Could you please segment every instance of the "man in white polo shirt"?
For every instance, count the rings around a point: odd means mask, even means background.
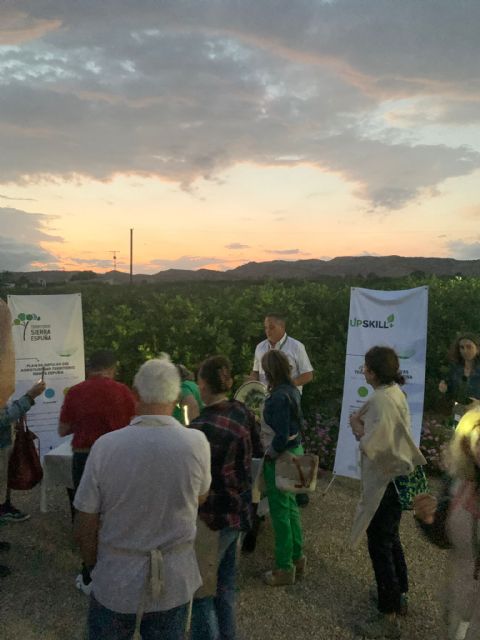
[[[287,357],[291,365],[291,373],[292,381],[302,394],[303,386],[313,380],[313,369],[303,344],[299,341],[287,335],[286,330],[286,319],[278,313],[268,313],[265,318],[264,324],[266,339],[257,345],[255,351],[253,368],[249,379],[258,380],[266,385],[267,381],[265,373],[261,365],[263,355],[271,349],[281,350]],[[297,504],[302,507],[308,505],[309,499],[308,494],[296,494]],[[255,543],[246,537],[243,550],[250,550],[255,547]]]
[[[264,326],[267,339],[256,345],[253,368],[250,375],[251,379],[258,380],[266,385],[266,377],[261,365],[261,361],[264,354],[271,349],[277,349],[282,351],[288,358],[291,364],[292,380],[301,393],[304,385],[312,381],[313,377],[313,369],[303,344],[286,334],[286,322],[283,316],[275,313],[270,313],[265,317]]]
[[[134,380],[134,389],[138,396],[137,415],[128,426],[101,436],[92,447],[73,503],[78,512],[75,519],[75,537],[80,547],[83,561],[91,569],[92,591],[88,621],[88,640],[121,640],[140,637],[144,640],[184,640],[189,601],[201,582],[193,545],[195,537],[198,504],[207,496],[211,481],[209,443],[202,432],[184,427],[171,416],[180,391],[180,379],[176,367],[166,357],[148,361],[141,366]]]

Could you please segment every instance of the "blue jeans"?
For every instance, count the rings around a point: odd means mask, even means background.
[[[235,607],[236,548],[240,531],[226,528],[220,532],[219,553],[219,563],[217,573],[217,588],[215,597],[207,597],[194,600],[192,611],[191,640],[235,640],[236,636]]]
[[[104,607],[91,596],[88,617],[88,640],[130,640],[134,632],[136,615],[119,613]],[[140,629],[142,640],[184,640],[188,609],[188,604],[183,605],[166,611],[144,613]]]

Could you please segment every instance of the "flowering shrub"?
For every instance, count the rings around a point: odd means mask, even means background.
[[[319,464],[322,469],[333,470],[339,427],[339,418],[325,415],[317,411],[305,421],[303,429],[303,440],[306,451],[317,454],[319,458]],[[443,470],[442,461],[444,451],[453,432],[452,427],[448,426],[448,421],[443,418],[439,418],[435,416],[425,416],[423,421],[420,448],[427,461],[427,473],[438,473]]]
[[[319,456],[319,467],[325,469],[333,469],[339,429],[339,419],[336,417],[329,417],[317,412],[304,422],[302,434],[305,450]]]
[[[427,461],[427,471],[437,473],[444,470],[443,464],[444,452],[454,431],[453,427],[448,425],[450,421],[442,417],[428,416],[424,416],[420,445],[420,449]]]

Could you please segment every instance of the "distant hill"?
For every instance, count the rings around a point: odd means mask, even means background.
[[[234,269],[223,272],[206,269],[200,269],[195,271],[176,269],[171,269],[152,274],[134,274],[133,279],[134,283],[157,283],[166,282],[255,280],[274,279],[315,279],[327,276],[345,277],[360,276],[399,277],[417,274],[444,276],[480,276],[480,260],[458,260],[446,258],[405,257],[393,255],[394,256],[353,256],[339,257],[328,260],[319,260],[315,259],[291,261],[279,260],[264,262],[250,262]],[[47,284],[73,281],[84,282],[103,282],[113,284],[127,284],[130,279],[129,274],[121,271],[112,271],[102,274],[95,274],[91,272],[56,270],[52,271],[18,272],[3,272],[3,281],[39,284],[43,281]]]

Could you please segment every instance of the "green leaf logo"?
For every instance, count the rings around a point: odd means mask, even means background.
[[[392,329],[395,318],[394,314],[392,313],[387,317],[386,321],[389,325]]]
[[[40,316],[34,313],[30,314],[26,314],[22,312],[18,314],[17,318],[13,319],[13,325],[17,326],[21,326],[24,328],[23,333],[23,339],[25,342],[26,336],[26,331],[29,324],[32,320],[40,321]]]

